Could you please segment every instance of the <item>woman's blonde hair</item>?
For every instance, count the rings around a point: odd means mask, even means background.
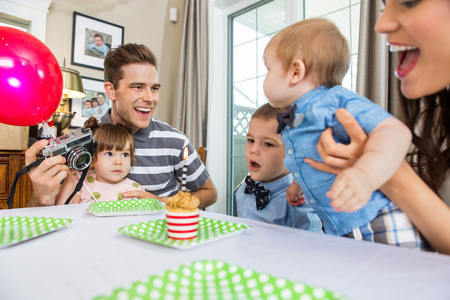
[[[281,61],[287,72],[296,58],[302,60],[305,65],[306,71],[306,76],[311,75],[313,79],[319,85],[325,85],[329,87],[342,84],[343,79],[348,70],[350,61],[350,53],[348,43],[345,38],[334,24],[327,20],[322,18],[313,18],[301,21],[287,27],[274,36],[269,42],[265,50],[273,50]]]

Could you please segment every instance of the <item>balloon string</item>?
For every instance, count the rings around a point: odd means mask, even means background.
[[[84,181],[83,183],[84,187],[85,187],[92,197],[95,202],[98,203],[98,201],[94,194],[93,193]],[[80,174],[78,172],[78,176],[81,178]]]
[[[43,128],[49,132],[51,137],[55,138],[54,134],[53,133],[48,124],[48,122],[43,122],[42,125],[43,123]]]

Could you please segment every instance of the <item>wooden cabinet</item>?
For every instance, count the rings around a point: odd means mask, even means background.
[[[0,151],[0,209],[8,209],[7,200],[10,193],[10,189],[13,183],[17,171],[22,170],[25,166],[25,157],[24,155],[25,151]],[[26,173],[20,176],[16,186],[16,190],[13,204],[13,208],[26,207],[31,195],[31,182]]]

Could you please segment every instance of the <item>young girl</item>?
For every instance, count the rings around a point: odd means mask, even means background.
[[[80,191],[73,197],[70,203],[83,203],[90,202],[120,200],[124,199],[122,193],[127,191],[136,190],[144,190],[138,183],[127,178],[126,177],[134,160],[134,155],[135,145],[131,134],[127,128],[121,125],[107,124],[99,125],[96,118],[90,117],[86,122],[84,127],[91,128],[94,134],[94,137],[98,144],[97,149],[92,160],[89,172]],[[79,179],[78,175],[78,171],[74,170],[64,181],[62,188],[56,199],[56,204],[64,204],[66,200],[74,190]]]

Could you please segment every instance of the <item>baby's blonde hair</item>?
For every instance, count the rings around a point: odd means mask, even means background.
[[[297,59],[302,60],[305,65],[306,71],[306,76],[311,75],[315,83],[319,85],[325,85],[329,87],[342,84],[343,79],[348,70],[350,61],[350,54],[348,42],[335,25],[326,19],[320,18],[312,18],[298,22],[287,27],[275,35],[269,42],[265,50],[273,50],[281,61],[285,70],[288,71],[292,63]]]

